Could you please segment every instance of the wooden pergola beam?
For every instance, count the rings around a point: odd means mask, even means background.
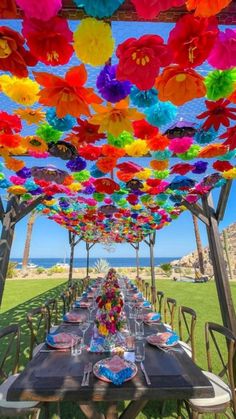
[[[5,212],[2,200],[1,196],[0,198],[0,221],[3,222],[3,217],[4,219]]]
[[[45,195],[41,195],[36,198],[29,204],[26,204],[22,203],[19,205],[17,205],[13,204],[13,208],[15,209],[16,214],[13,218],[12,222],[15,224],[17,223],[27,215],[34,209],[45,199]]]
[[[216,211],[216,217],[218,221],[219,222],[223,220],[229,197],[233,181],[234,180],[227,180],[225,184],[222,186],[220,194]]]
[[[190,204],[189,202],[184,199],[183,201],[183,205],[189,210],[190,210],[192,214],[194,214],[199,219],[206,225],[210,224],[208,219],[204,213],[204,211],[202,207],[198,204],[194,203]]]

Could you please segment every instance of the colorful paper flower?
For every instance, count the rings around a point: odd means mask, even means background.
[[[20,170],[24,167],[24,161],[9,157],[8,156],[5,160],[5,167],[10,170],[12,170],[16,172]]]
[[[18,147],[21,143],[22,138],[19,134],[1,133],[0,134],[0,146],[6,148],[6,149],[10,148],[9,149]]]
[[[42,112],[42,108],[34,109],[28,108],[24,109],[20,108],[16,110],[13,112],[17,115],[29,125],[33,124],[37,124],[44,121],[46,113],[43,110]]]
[[[1,83],[1,79],[0,81],[2,92],[12,100],[15,102],[25,106],[32,106],[38,99],[39,87],[38,83],[34,81],[29,78],[25,78],[9,77],[8,82]]]
[[[204,112],[197,116],[198,119],[202,119],[207,118],[202,127],[202,128],[207,130],[211,127],[214,127],[215,130],[218,130],[221,125],[223,125],[227,127],[229,127],[230,123],[230,119],[236,120],[236,108],[227,106],[230,104],[230,101],[226,99],[221,99],[216,102],[206,101],[205,102],[206,106],[208,110]]]
[[[197,18],[190,14],[188,14],[181,17],[176,24],[176,26],[171,30],[168,41],[169,48],[171,49],[173,56],[173,61],[185,68],[194,67],[198,66],[206,60],[215,42],[218,32],[217,21],[214,17],[207,19]]]
[[[220,136],[220,139],[224,139],[225,140],[223,144],[228,146],[230,151],[236,149],[236,128],[235,126],[227,129],[227,131]]]
[[[90,161],[96,160],[100,157],[101,153],[101,147],[96,147],[90,144],[87,145],[81,148],[79,148],[79,155],[86,160],[92,160]]]
[[[208,17],[213,16],[219,13],[219,12],[230,4],[232,0],[214,0],[214,3],[210,0],[186,0],[186,6],[189,11],[195,10],[195,16],[204,17]]]
[[[17,13],[16,4],[15,5],[15,0],[1,0],[0,7],[0,19],[4,19],[15,18]]]
[[[132,121],[142,119],[144,115],[138,111],[134,108],[129,108],[129,102],[127,99],[119,102],[114,105],[107,103],[107,106],[93,104],[93,109],[95,110],[96,114],[89,119],[89,123],[96,125],[99,125],[99,132],[103,132],[105,131],[115,136],[117,136],[124,131],[133,132]]]
[[[91,124],[86,120],[83,120],[78,118],[77,121],[77,126],[73,127],[72,133],[66,138],[68,140],[72,142],[76,147],[82,145],[93,143],[102,139],[106,137],[104,133],[100,133],[98,132],[99,128],[99,125],[95,125]]]
[[[224,70],[236,67],[236,31],[230,28],[226,28],[225,32],[219,32],[218,36],[208,58],[208,61],[210,65],[218,69]]]
[[[51,108],[46,111],[46,119],[49,124],[54,128],[59,131],[68,131],[72,129],[76,124],[76,119],[69,115],[67,115],[63,118],[59,118],[57,117],[55,108]]]
[[[134,86],[133,85],[130,95],[130,99],[134,106],[136,106],[140,108],[143,108],[151,106],[157,103],[158,99],[157,95],[158,93],[156,89],[154,88],[145,91],[141,90],[140,90]]]
[[[22,128],[22,126],[20,118],[16,115],[11,115],[6,112],[2,111],[0,111],[0,133],[11,134],[20,132]]]
[[[98,76],[96,84],[98,90],[100,94],[103,98],[109,102],[113,103],[118,102],[123,99],[127,97],[130,93],[131,89],[131,83],[128,81],[120,81],[116,79],[116,73],[117,65],[110,66],[112,65],[106,65],[102,70]]]
[[[218,144],[214,143],[215,144],[210,144],[202,148],[200,152],[198,153],[198,157],[203,158],[211,158],[220,156],[226,154],[228,150],[228,146],[222,144]]]
[[[217,131],[213,128],[206,130],[202,128],[199,128],[196,132],[194,136],[195,141],[199,144],[208,144],[214,141],[217,137]]]
[[[187,102],[193,99],[198,98],[205,96],[206,92],[206,88],[204,84],[204,78],[192,69],[184,69],[179,66],[172,66],[164,69],[163,73],[158,77],[155,84],[158,90],[158,96],[159,100],[164,101],[169,101],[178,106],[182,105]]]
[[[141,120],[133,122],[134,133],[135,137],[139,138],[140,139],[146,139],[151,138],[158,134],[159,131],[157,127],[153,126],[150,124],[144,119]]]
[[[80,157],[76,157],[75,159],[71,160],[70,161],[66,163],[66,167],[70,169],[73,172],[78,172],[84,170],[86,167],[86,161]]]
[[[126,145],[125,148],[126,153],[130,156],[135,157],[139,157],[143,156],[147,154],[149,150],[148,145],[145,140],[138,139],[129,145]]]
[[[200,153],[201,147],[199,145],[193,144],[189,149],[189,150],[184,153],[178,154],[178,157],[183,160],[192,160],[197,157],[199,156],[199,151]]]
[[[227,161],[220,161],[218,160],[214,162],[212,166],[215,170],[222,172],[232,170],[230,169],[234,169],[233,168],[232,164]]]
[[[134,140],[134,138],[132,134],[126,131],[124,131],[117,137],[112,136],[114,135],[108,134],[107,138],[108,144],[112,145],[118,148],[124,148],[125,146],[126,145],[131,144]]]
[[[29,18],[34,18],[38,19],[42,21],[46,21],[53,17],[57,15],[62,6],[62,0],[29,0],[31,1],[25,0],[16,0],[17,5],[23,10],[25,15]]]
[[[47,21],[44,21],[36,19],[29,19],[25,18],[23,21],[23,28],[22,32],[27,42],[27,44],[32,54],[40,61],[47,65],[56,66],[66,64],[70,59],[73,53],[73,48],[71,44],[73,38],[73,34],[70,29],[66,19],[58,17],[54,17]]]
[[[124,156],[125,155],[125,151],[113,146],[109,144],[104,144],[102,147],[102,154],[105,156],[111,156],[116,158],[120,158]]]
[[[182,137],[184,138],[180,138],[172,139],[170,143],[169,148],[174,154],[181,154],[187,152],[191,146],[193,142],[193,139],[190,137]]]
[[[206,172],[208,166],[208,162],[201,161],[197,161],[193,166],[192,173],[197,174],[202,174]]]
[[[170,141],[166,136],[159,133],[154,136],[145,140],[148,146],[149,150],[154,151],[163,150],[169,145]]]
[[[116,167],[117,159],[116,157],[108,156],[104,157],[99,158],[96,164],[98,169],[99,170],[104,173],[108,173],[110,172]]]
[[[205,79],[205,84],[207,88],[207,98],[215,101],[221,98],[227,97],[228,96],[233,92],[234,88],[234,84],[236,81],[236,70],[227,70],[223,71],[219,70],[215,70],[211,72],[210,72]]]
[[[131,1],[134,5],[139,16],[145,19],[153,19],[157,16],[158,16],[161,11],[164,11],[169,9],[173,7],[177,7],[182,6],[185,2],[185,0],[151,0],[153,1],[147,0],[131,0]]]
[[[117,191],[121,190],[120,189],[119,185],[114,181],[111,179],[107,178],[104,178],[100,179],[96,179],[93,183],[96,189],[96,192],[108,194],[110,195]]]
[[[167,160],[172,156],[172,152],[170,150],[166,149],[162,151],[154,151],[156,152],[152,153],[152,157],[156,160],[160,161]]]
[[[113,14],[124,2],[124,0],[111,0],[113,1],[107,0],[83,0],[81,3],[81,0],[74,0],[75,4],[79,7],[83,7],[88,15],[101,19],[105,17],[109,17],[113,15]]]
[[[44,123],[46,124],[42,124],[37,128],[36,133],[36,135],[44,139],[47,143],[56,142],[61,138],[62,134],[62,132],[58,131],[48,124]]]
[[[169,165],[169,161],[167,160],[160,161],[156,160],[151,160],[150,162],[150,166],[153,170],[160,171],[168,169]]]
[[[37,60],[29,51],[25,50],[24,46],[25,40],[21,34],[5,26],[0,26],[0,70],[7,71],[18,77],[28,77],[28,71],[27,66],[33,66],[37,64]]]
[[[148,90],[152,88],[161,66],[165,66],[169,64],[171,60],[169,52],[162,38],[157,35],[145,35],[138,39],[134,38],[129,38],[117,47],[116,54],[119,60],[117,71],[117,78],[121,80],[127,80],[136,85],[141,90]]]
[[[223,178],[228,179],[236,179],[236,167],[233,167],[233,168],[229,170],[222,173]]]
[[[87,73],[83,64],[79,66],[73,67],[68,70],[64,78],[47,73],[41,72],[34,72],[34,75],[39,84],[44,87],[39,94],[39,102],[44,105],[56,108],[56,111],[58,118],[62,118],[69,114],[75,117],[78,117],[82,114],[88,116],[90,115],[89,105],[92,103],[101,103],[101,99],[95,94],[93,89],[84,87],[84,85],[87,79]]]
[[[81,21],[74,33],[74,49],[77,56],[83,63],[92,65],[93,66],[100,66],[105,64],[113,54],[114,46],[114,40],[112,37],[112,33],[111,28],[109,24],[102,21],[99,21],[93,18],[86,18]]]
[[[160,102],[159,100],[159,102],[152,106],[144,110],[147,117],[147,121],[152,125],[159,127],[166,125],[172,122],[175,118],[177,114],[177,109],[172,103],[168,102]]]
[[[47,144],[42,138],[35,136],[28,136],[24,138],[24,144],[28,151],[38,151],[43,152],[48,150],[48,148]]]
[[[21,195],[25,193],[26,191],[27,193],[27,189],[22,186],[18,185],[13,185],[8,188],[8,193],[10,194],[17,195]]]
[[[176,173],[181,175],[185,175],[186,174],[194,168],[194,166],[190,164],[186,163],[178,163],[171,167],[171,174]]]

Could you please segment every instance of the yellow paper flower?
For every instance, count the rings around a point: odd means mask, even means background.
[[[133,128],[132,121],[138,120],[144,118],[144,114],[138,111],[134,108],[129,108],[129,99],[124,99],[114,105],[108,102],[106,106],[94,104],[92,106],[96,113],[89,119],[89,123],[95,125],[99,125],[98,133],[108,132],[116,137],[124,131],[133,132]]]
[[[41,138],[35,135],[36,136],[28,136],[24,138],[24,144],[25,146],[29,151],[44,152],[48,150],[48,146],[46,142]]]
[[[42,108],[34,109],[28,108],[24,109],[20,108],[14,111],[14,113],[18,115],[22,120],[26,121],[26,122],[28,125],[37,124],[44,121],[46,113],[43,110],[42,112]]]
[[[77,192],[81,190],[82,188],[82,187],[81,183],[77,182],[74,182],[67,187],[73,192]]]
[[[8,188],[8,193],[16,195],[21,195],[27,192],[27,189],[22,186],[18,185],[13,185]]]
[[[135,140],[132,144],[128,145],[125,146],[125,150],[128,155],[134,157],[139,157],[143,156],[147,154],[149,150],[149,148],[145,140],[137,139],[139,140]]]
[[[40,88],[39,84],[29,78],[25,78],[9,77],[3,76],[3,78],[0,78],[0,83],[2,91],[4,94],[14,101],[22,105],[27,106],[32,106],[38,99],[38,95]]]
[[[20,144],[18,147],[14,148],[14,155],[22,155],[27,153],[27,149],[24,144]]]
[[[141,210],[142,209],[142,205],[140,204],[139,204],[132,206],[132,209],[135,210]]]
[[[222,173],[222,177],[224,177],[226,179],[236,179],[236,167],[233,168],[227,171],[225,171]]]
[[[74,43],[73,47],[77,56],[83,63],[92,65],[93,66],[100,66],[105,64],[111,56],[112,56],[115,44],[114,40],[112,37],[112,33],[110,25],[102,21],[97,20],[93,18],[87,18],[83,19],[77,28],[74,33]]]
[[[148,168],[144,168],[144,169],[137,173],[136,173],[135,177],[140,180],[145,180],[151,177],[152,173],[152,170]]]
[[[43,201],[44,205],[48,206],[52,206],[56,204],[57,203],[56,199],[51,199],[53,200],[45,200]]]

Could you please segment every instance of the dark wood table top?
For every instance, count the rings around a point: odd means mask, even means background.
[[[146,343],[145,359],[144,364],[151,381],[151,386],[147,386],[143,374],[139,368],[135,378],[119,387],[112,384],[101,381],[91,374],[89,387],[81,387],[84,365],[90,361],[94,364],[101,359],[106,358],[110,354],[97,354],[83,351],[82,355],[72,356],[70,352],[39,352],[28,364],[24,370],[9,389],[7,399],[11,400],[60,401],[65,400],[85,402],[90,401],[100,401],[145,400],[184,399],[206,397],[213,397],[214,393],[211,384],[201,371],[184,351],[166,353]],[[77,324],[62,324],[58,327],[60,332],[71,332],[81,335]],[[157,326],[145,326],[145,336],[165,329],[161,324]],[[86,333],[86,341],[89,342],[92,332],[92,325]]]

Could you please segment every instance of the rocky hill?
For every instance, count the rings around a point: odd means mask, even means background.
[[[221,236],[222,244],[224,249],[224,253],[226,265],[228,270],[230,280],[231,279],[236,278],[236,224],[235,222],[222,231]],[[190,268],[194,267],[198,268],[198,257],[196,249],[195,251],[183,257],[179,260],[174,262],[174,264],[183,267]],[[204,258],[205,274],[212,276],[213,271],[208,247],[204,247]]]

